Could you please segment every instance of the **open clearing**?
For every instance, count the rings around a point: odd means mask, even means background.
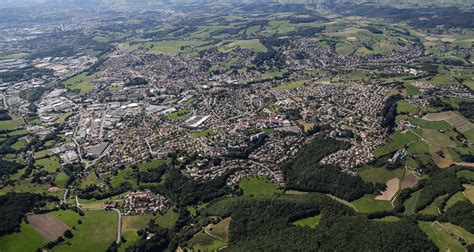
[[[36,249],[41,247],[48,242],[42,238],[40,234],[33,229],[33,227],[25,222],[22,222],[20,226],[20,232],[6,235],[0,236],[0,252],[28,252],[35,251]]]
[[[400,181],[398,178],[394,178],[387,181],[386,185],[387,187],[385,191],[380,195],[376,196],[375,200],[384,200],[389,201],[393,199],[393,198],[397,193],[400,187]]]
[[[302,80],[300,81],[291,82],[289,83],[280,85],[272,88],[272,90],[283,90],[297,88],[302,86],[306,84],[310,80]]]
[[[447,122],[458,130],[459,132],[464,133],[472,129],[474,129],[474,124],[472,123],[467,119],[463,116],[457,113],[450,111],[448,112],[432,113],[425,115],[422,119],[429,121],[445,121]]]
[[[446,203],[445,210],[446,211],[451,207],[457,203],[461,201],[467,201],[466,197],[465,197],[463,192],[458,192],[449,198]]]
[[[63,243],[56,246],[53,251],[82,251],[86,252],[95,251],[106,251],[110,244],[116,239],[117,225],[117,213],[114,211],[85,211],[85,215],[82,220],[82,224],[77,225],[77,230],[72,230],[74,237],[67,241],[71,244]]]
[[[123,238],[124,236],[124,241],[120,244],[119,251],[125,251],[127,247],[128,247],[132,244],[139,239],[139,237],[137,233],[137,231],[145,228],[150,220],[154,217],[150,215],[138,215],[136,216],[123,216],[122,219],[122,229],[121,227],[122,234]]]
[[[68,229],[68,226],[62,222],[62,221],[55,217],[47,214],[37,214],[33,215],[27,215],[27,219],[29,223],[45,240],[52,241],[56,240],[58,237],[62,236],[64,232]]]
[[[228,240],[228,232],[231,219],[230,217],[224,219],[218,223],[213,225],[211,224],[206,227],[201,231],[194,236],[190,241],[192,245],[191,248],[194,251],[215,251],[223,248],[227,246]]]
[[[271,195],[279,192],[280,191],[277,186],[278,185],[273,184],[268,178],[264,177],[253,177],[251,178],[246,178],[242,179],[239,183],[239,187],[243,190],[243,195],[246,196],[260,196]]]
[[[294,220],[293,224],[298,226],[303,227],[315,228],[319,223],[321,219],[321,215],[317,215],[315,216],[309,217],[295,221]]]
[[[470,202],[474,204],[474,186],[472,185],[465,185],[467,184],[463,185],[465,187],[464,194],[465,196]]]
[[[404,170],[402,169],[389,170],[385,168],[379,168],[369,167],[367,168],[363,168],[357,172],[360,177],[366,182],[375,183],[386,183],[390,180],[394,178],[399,178],[400,180],[403,176]]]
[[[427,222],[421,221],[417,224],[423,232],[427,235],[429,239],[433,241],[438,248],[442,251],[449,251],[454,252],[461,251],[465,251],[464,247],[460,246],[462,245],[448,233],[444,231],[442,226],[435,224],[438,222]]]
[[[392,204],[388,201],[382,200],[376,200],[374,196],[370,195],[367,195],[357,200],[351,202],[358,211],[364,213],[369,213],[392,210],[393,208]]]
[[[8,131],[17,129],[22,124],[21,120],[7,120],[3,121],[0,121],[0,130],[3,131]]]
[[[422,135],[426,142],[428,143],[431,156],[438,167],[442,168],[446,168],[452,165],[454,162],[447,148],[450,147],[455,147],[456,145],[449,137],[448,135],[441,133],[436,130],[432,129],[428,129],[422,128]]]

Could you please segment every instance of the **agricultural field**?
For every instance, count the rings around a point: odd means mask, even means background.
[[[273,90],[284,90],[296,88],[300,87],[306,84],[309,80],[300,80],[302,81],[297,81],[284,84],[277,86],[273,88],[271,89]]]
[[[163,53],[173,55],[184,52],[188,52],[193,51],[197,48],[206,43],[207,42],[201,41],[160,41],[158,42],[147,42],[143,44],[143,47],[147,49],[151,53]]]
[[[119,250],[120,251],[125,251],[125,249],[139,239],[139,237],[137,233],[138,230],[142,230],[147,226],[149,221],[153,219],[153,216],[147,215],[139,215],[135,216],[123,216],[122,219],[122,225],[121,230],[123,238],[124,236],[125,242],[120,245]]]
[[[79,90],[79,95],[82,96],[84,95],[93,89],[94,85],[91,81],[96,77],[93,75],[87,75],[87,73],[83,73],[64,81],[64,84],[69,88],[73,90]]]
[[[22,222],[20,228],[20,232],[2,236],[0,236],[0,251],[5,252],[29,252],[34,251],[39,248],[46,244],[47,242],[31,225],[26,223],[27,222]]]
[[[463,185],[465,188],[464,192],[464,196],[472,203],[474,204],[474,185]]]
[[[52,251],[105,251],[116,238],[117,226],[117,213],[114,211],[86,211],[85,215],[82,220],[82,224],[77,225],[77,230],[72,230],[73,238],[68,239],[66,243],[62,243],[56,246]]]
[[[194,236],[189,242],[191,250],[196,251],[214,251],[218,250],[227,246],[228,240],[228,231],[231,219],[229,217],[220,221],[219,223],[207,226],[201,231]]]
[[[466,197],[465,197],[463,192],[460,192],[456,193],[449,198],[446,203],[445,210],[446,211],[458,202],[463,201],[467,201]]]
[[[386,183],[391,179],[396,178],[400,179],[403,177],[405,170],[400,168],[394,170],[390,170],[386,168],[364,167],[357,172],[360,177],[366,182],[377,183]]]
[[[229,41],[220,46],[220,50],[225,51],[229,51],[239,47],[243,49],[251,49],[256,52],[266,52],[267,48],[257,39],[254,39],[250,40],[243,40]]]
[[[440,207],[442,202],[443,202],[447,199],[448,195],[443,195],[436,197],[434,201],[424,209],[420,211],[420,213],[429,215],[433,215],[435,216],[440,215],[441,211]]]
[[[10,131],[14,130],[18,128],[22,125],[22,121],[20,120],[3,120],[5,121],[0,121],[0,131]]]
[[[54,241],[61,236],[62,236],[65,231],[70,228],[59,219],[54,216],[47,214],[35,214],[33,215],[28,215],[27,218],[28,222],[45,240],[50,241]]]
[[[71,228],[78,225],[78,222],[81,218],[78,213],[75,212],[71,210],[59,210],[61,211],[57,211],[49,212],[48,215],[53,216],[59,219],[60,220],[70,228]]]
[[[277,185],[273,184],[268,178],[264,177],[258,177],[256,178],[246,178],[242,179],[239,183],[239,187],[242,189],[244,197],[245,196],[266,196],[275,194],[280,192]]]
[[[474,181],[474,171],[467,170],[463,170],[458,172],[457,171],[457,176],[460,177],[464,178],[470,181]]]
[[[400,179],[398,178],[393,178],[386,182],[386,190],[380,193],[382,194],[378,195],[377,195],[375,199],[378,200],[382,200],[391,201],[395,196],[399,190],[400,188]]]
[[[169,228],[173,226],[178,218],[178,213],[177,213],[171,208],[170,208],[163,214],[158,215],[155,220],[155,223],[164,228]]]
[[[381,200],[377,200],[376,201],[375,196],[369,195],[367,195],[350,203],[354,204],[353,205],[359,212],[364,213],[370,213],[384,211],[388,211],[394,208],[390,202],[390,201]]]
[[[418,226],[436,245],[441,251],[450,251],[455,252],[459,251],[460,252],[465,250],[460,243],[443,230],[443,227],[436,222],[431,222],[419,221]]]
[[[420,141],[420,137],[417,136],[417,135],[410,131],[403,133],[398,132],[394,133],[391,137],[390,143],[386,145],[374,150],[373,152],[374,156],[379,157],[384,155],[389,154],[403,148],[406,145]]]
[[[55,171],[61,167],[61,165],[57,156],[52,156],[48,158],[44,158],[35,160],[35,166],[36,166],[43,169],[44,170],[49,172],[52,173],[57,172]]]

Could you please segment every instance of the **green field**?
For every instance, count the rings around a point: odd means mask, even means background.
[[[147,215],[138,215],[136,216],[123,216],[122,223],[122,236],[124,237],[125,241],[126,242],[121,243],[120,248],[119,246],[119,251],[125,251],[127,247],[128,247],[132,244],[139,239],[139,237],[137,233],[138,230],[141,230],[145,228],[150,220],[154,217],[153,216]]]
[[[212,130],[210,129],[205,129],[207,130],[203,130],[194,132],[191,133],[191,137],[195,138],[199,138],[206,137],[208,138],[212,136],[213,134]]]
[[[20,232],[7,235],[0,236],[0,252],[28,252],[35,251],[39,248],[43,246],[47,243],[41,236],[41,235],[34,230],[33,227],[26,223],[22,221],[20,228]]]
[[[375,196],[369,195],[367,195],[357,200],[351,202],[358,211],[364,213],[370,213],[384,211],[388,211],[393,209],[393,207],[390,201],[375,200]]]
[[[404,202],[405,210],[405,214],[415,214],[416,210],[416,205],[418,201],[419,196],[421,192],[421,190],[420,190],[411,194],[410,198],[409,198]]]
[[[205,227],[207,233],[203,230],[196,234],[189,242],[191,246],[190,246],[193,251],[216,251],[226,246],[228,241],[228,232],[231,219],[229,217],[220,221],[219,223],[211,225],[210,227]]]
[[[243,190],[243,195],[246,196],[259,196],[272,195],[276,193],[279,193],[280,191],[277,186],[278,185],[273,184],[268,178],[264,177],[260,177],[254,178],[246,178],[242,179],[239,183],[239,187]]]
[[[193,49],[197,47],[198,47],[206,43],[207,42],[201,41],[195,41],[188,40],[184,41],[166,41],[152,42],[148,42],[144,44],[144,47],[149,49],[149,52],[154,53],[163,53],[173,55],[175,55],[181,52],[186,52],[195,50]]]
[[[418,225],[423,232],[428,236],[430,240],[432,240],[435,244],[440,250],[441,251],[449,251],[454,252],[461,251],[465,251],[465,250],[457,240],[456,240],[437,226],[434,225],[437,225],[430,222],[419,221]]]
[[[266,52],[267,48],[257,39],[253,39],[251,40],[240,40],[232,41],[220,47],[221,51],[229,51],[239,47],[243,49],[250,49],[256,52]]]
[[[91,91],[94,86],[94,84],[90,82],[96,77],[93,75],[88,76],[87,73],[82,73],[67,80],[63,82],[67,87],[73,90],[80,90],[79,95],[83,95]]]
[[[374,150],[372,154],[376,157],[379,157],[396,151],[403,148],[407,144],[416,142],[420,140],[420,138],[412,132],[407,132],[403,133],[397,132],[391,136],[390,144],[386,145]]]
[[[418,114],[420,110],[417,106],[406,101],[401,101],[397,103],[397,113],[404,113],[412,115],[414,115]]]
[[[282,77],[285,72],[286,71],[273,71],[275,72],[271,71],[273,72],[266,72],[262,74],[261,73],[261,78],[264,79],[272,79],[278,77]]]
[[[170,160],[168,159],[155,159],[157,160],[153,160],[143,163],[139,164],[138,167],[141,170],[150,170],[158,167],[162,165],[166,165],[170,163]]]
[[[437,197],[436,197],[434,201],[424,209],[420,211],[420,213],[430,215],[434,215],[436,216],[440,214],[440,210],[439,208],[441,204],[448,196],[449,195],[442,195]]]
[[[400,218],[396,216],[385,216],[387,217],[383,217],[378,219],[374,219],[374,221],[383,222],[395,222],[400,220]]]
[[[298,226],[303,227],[315,228],[319,223],[321,219],[321,215],[317,215],[315,216],[306,218],[298,220],[293,222],[293,224]]]
[[[170,208],[165,213],[161,215],[161,214],[155,219],[155,223],[164,228],[168,228],[172,227],[175,223],[178,217],[178,213],[177,213]]]
[[[445,210],[447,210],[458,202],[463,201],[467,201],[466,197],[464,196],[463,192],[458,192],[449,198],[446,203]]]
[[[389,170],[385,168],[378,168],[366,167],[368,168],[363,168],[357,172],[362,179],[366,182],[377,183],[382,183],[384,184],[389,180],[393,178],[397,178],[401,179],[403,177],[404,173],[404,169],[401,169]]]
[[[418,88],[410,84],[405,84],[404,86],[406,91],[408,95],[417,95],[421,94],[421,93]]]
[[[167,118],[173,120],[185,120],[187,118],[190,111],[186,109],[182,109],[176,112],[172,113],[166,115]]]
[[[71,244],[63,243],[55,247],[52,251],[82,251],[86,252],[93,251],[105,251],[116,238],[117,226],[117,213],[114,211],[86,211],[81,224],[77,226],[77,230],[72,231],[74,236],[73,238],[66,240]]]
[[[300,80],[302,81],[297,81],[284,84],[277,86],[272,88],[272,90],[284,90],[296,88],[300,87],[306,84],[309,80]]]
[[[20,120],[3,120],[5,121],[0,121],[0,131],[9,131],[14,130],[21,126],[22,125],[22,121]]]
[[[71,210],[59,210],[61,211],[57,211],[49,212],[48,214],[56,217],[62,221],[68,226],[71,228],[74,226],[78,227],[78,222],[81,218],[81,216],[79,216],[79,214]]]
[[[60,168],[61,166],[59,159],[57,156],[52,156],[48,158],[39,159],[35,160],[35,166],[40,167],[42,167],[42,169],[51,173],[56,172],[56,170]]]
[[[460,177],[464,178],[470,181],[474,181],[474,172],[469,170],[463,170],[458,172],[457,171],[457,176]]]
[[[125,181],[129,181],[132,186],[135,186],[136,184],[136,173],[131,167],[127,166],[126,168],[120,171],[119,171],[118,175],[113,178],[110,183],[113,188],[118,188],[118,187],[121,183]]]

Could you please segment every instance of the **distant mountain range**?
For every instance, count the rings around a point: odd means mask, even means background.
[[[224,2],[247,3],[257,2],[260,3],[269,2],[292,3],[360,3],[374,3],[390,5],[420,5],[424,6],[431,5],[456,5],[460,4],[467,5],[474,5],[474,0],[216,0],[143,0],[2,0],[0,6],[0,7],[22,7],[46,4],[61,5],[68,5],[72,4],[77,5],[117,5],[139,3],[151,3],[149,4],[158,3],[196,3],[203,2],[207,3],[216,2]]]

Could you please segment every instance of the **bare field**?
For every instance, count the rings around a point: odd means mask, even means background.
[[[383,200],[390,201],[395,196],[398,191],[400,187],[400,181],[398,178],[394,178],[387,181],[386,186],[387,184],[387,189],[375,198],[377,200]]]
[[[27,219],[29,223],[44,239],[49,241],[53,241],[62,236],[64,232],[68,229],[68,226],[62,222],[62,221],[55,217],[47,214],[36,214],[34,215],[27,215]]]
[[[409,188],[413,188],[418,183],[419,179],[410,171],[408,171],[405,176],[401,184],[401,189]]]

